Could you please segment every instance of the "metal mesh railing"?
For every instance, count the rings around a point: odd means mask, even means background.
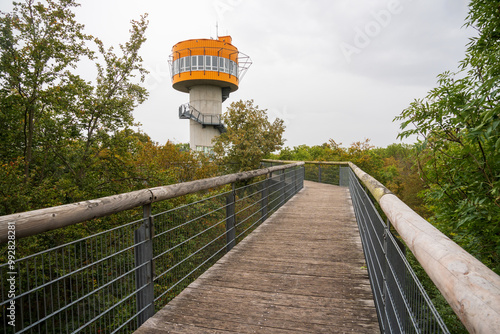
[[[305,162],[304,169],[304,180],[311,181],[336,185],[345,186],[347,187],[349,183],[349,176],[347,167],[342,167],[343,163],[331,162]],[[286,163],[290,163],[290,161],[271,160],[265,160],[261,162],[262,166],[266,166],[281,165]]]
[[[363,247],[381,330],[384,333],[450,333],[421,284],[406,258],[404,245],[391,233],[389,224],[385,224],[376,209],[372,201],[350,168],[349,186],[354,209],[360,232]]]
[[[112,332],[119,329],[122,324],[136,313],[135,298],[134,294],[136,289],[134,275],[137,267],[134,261],[134,230],[143,222],[139,220],[130,222],[115,228],[18,259],[15,263],[15,275],[17,286],[15,298],[9,300],[3,284],[1,293],[2,323],[4,333],[31,333],[57,333],[80,332],[98,333],[106,329]],[[6,307],[13,300],[15,304],[15,327],[8,324]],[[4,263],[0,268],[1,281],[13,271]]]
[[[340,165],[333,165],[311,164],[305,164],[305,179],[311,181],[319,182],[328,184],[339,185],[339,171]]]
[[[113,228],[17,259],[11,268],[8,263],[0,265],[0,275],[2,279],[0,286],[0,330],[5,333],[130,333],[161,308],[288,200],[303,187],[303,166],[295,166],[249,180],[229,184],[208,192],[190,194],[191,202],[172,209],[155,213],[156,205],[150,204],[143,205],[143,216]],[[15,277],[15,297],[9,295],[9,274]],[[9,306],[14,304],[14,321]]]

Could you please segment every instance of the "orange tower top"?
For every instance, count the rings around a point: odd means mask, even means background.
[[[239,82],[246,71],[251,64],[250,58],[239,51],[235,46],[231,44],[232,40],[231,36],[221,36],[216,39],[193,39],[179,42],[173,46],[171,55],[169,60],[171,67],[172,80],[174,89],[184,92],[189,92],[190,87],[205,84],[219,86],[223,88],[229,88],[231,93],[238,89]]]

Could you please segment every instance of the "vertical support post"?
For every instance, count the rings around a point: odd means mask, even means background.
[[[143,206],[143,223],[134,233],[134,241],[136,246],[134,248],[136,271],[135,269],[136,283],[136,296],[137,312],[139,312],[137,319],[137,324],[139,328],[146,320],[153,316],[154,312],[154,292],[153,277],[154,273],[152,260],[153,256],[153,247],[152,243],[153,233],[153,218],[151,215],[151,204],[147,204]]]
[[[268,201],[269,191],[270,179],[269,174],[266,174],[266,179],[262,182],[261,199],[261,218],[262,222],[266,220],[268,216]]]
[[[321,183],[322,181],[322,174],[321,176],[322,172],[321,165],[319,162],[318,167],[318,182]]]
[[[293,176],[294,193],[295,195],[298,191],[297,172],[298,168],[296,167],[295,166],[293,170],[293,174],[294,178]]]
[[[302,184],[301,188],[303,188],[304,184],[304,180],[305,182],[306,178],[305,179],[306,175],[305,164],[302,166],[303,170],[302,180]]]
[[[226,251],[229,252],[235,245],[235,238],[236,234],[235,227],[235,202],[236,198],[235,189],[235,183],[232,183],[232,190],[230,194],[226,198]]]
[[[388,287],[387,276],[389,273],[388,244],[388,236],[389,230],[388,226],[390,225],[388,220],[386,225],[384,225],[383,238],[384,265],[385,265],[384,271],[382,272],[383,278],[383,288],[382,297],[383,307],[383,311],[385,315],[389,314],[390,310],[387,310],[388,304],[387,300],[388,294]],[[388,327],[388,316],[383,316],[383,324],[384,332]]]
[[[405,263],[403,259],[395,254],[390,254],[397,250],[388,251],[388,262],[390,262],[391,272],[397,279],[399,284],[399,287],[393,286],[388,285],[391,295],[395,295],[397,293],[404,296],[404,292],[399,292],[401,286],[401,291],[407,291],[407,278],[406,271],[407,271]],[[403,324],[405,324],[409,321],[407,312],[405,312],[405,304],[402,298],[397,298],[393,306],[394,311],[397,315]],[[405,244],[398,239],[393,240],[397,243],[394,246],[399,248],[403,254],[406,254],[406,248]],[[387,233],[390,233],[390,221],[391,220],[387,219]]]
[[[282,172],[280,176],[281,191],[280,192],[280,206],[284,204],[285,200],[285,170],[282,170]]]
[[[339,184],[337,185],[342,186],[343,186],[343,167],[341,166],[339,166]]]

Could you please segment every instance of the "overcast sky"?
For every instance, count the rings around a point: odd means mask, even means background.
[[[291,147],[302,144],[319,145],[331,139],[348,147],[352,142],[369,138],[374,145],[384,147],[397,141],[399,125],[392,120],[416,98],[424,97],[428,91],[436,85],[436,76],[447,70],[457,70],[458,62],[463,59],[468,40],[473,34],[473,30],[463,28],[468,9],[466,0],[217,0],[156,1],[151,0],[81,0],[82,6],[76,10],[78,20],[86,26],[86,32],[102,39],[107,46],[126,42],[131,19],[138,19],[142,13],[149,13],[148,40],[141,50],[145,65],[150,71],[146,84],[150,94],[149,99],[135,110],[135,117],[142,125],[141,129],[155,141],[164,143],[168,140],[185,143],[189,141],[189,121],[178,119],[178,106],[189,101],[189,95],[172,89],[167,60],[173,45],[185,39],[216,37],[216,21],[219,35],[231,35],[235,46],[242,52],[250,56],[253,63],[236,91],[223,103],[223,112],[232,101],[252,99],[273,118],[278,117],[286,121],[285,145]],[[9,0],[0,0],[0,9],[10,11]]]

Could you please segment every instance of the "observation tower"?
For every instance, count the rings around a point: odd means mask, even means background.
[[[230,93],[236,91],[243,76],[251,64],[250,58],[241,52],[233,45],[231,36],[221,36],[216,39],[194,39],[182,41],[174,45],[169,59],[173,88],[182,92],[189,93],[189,103],[184,104],[179,107],[179,118],[190,120],[190,149],[209,153],[212,149],[212,139],[226,130],[221,120],[222,102],[228,98]]]

